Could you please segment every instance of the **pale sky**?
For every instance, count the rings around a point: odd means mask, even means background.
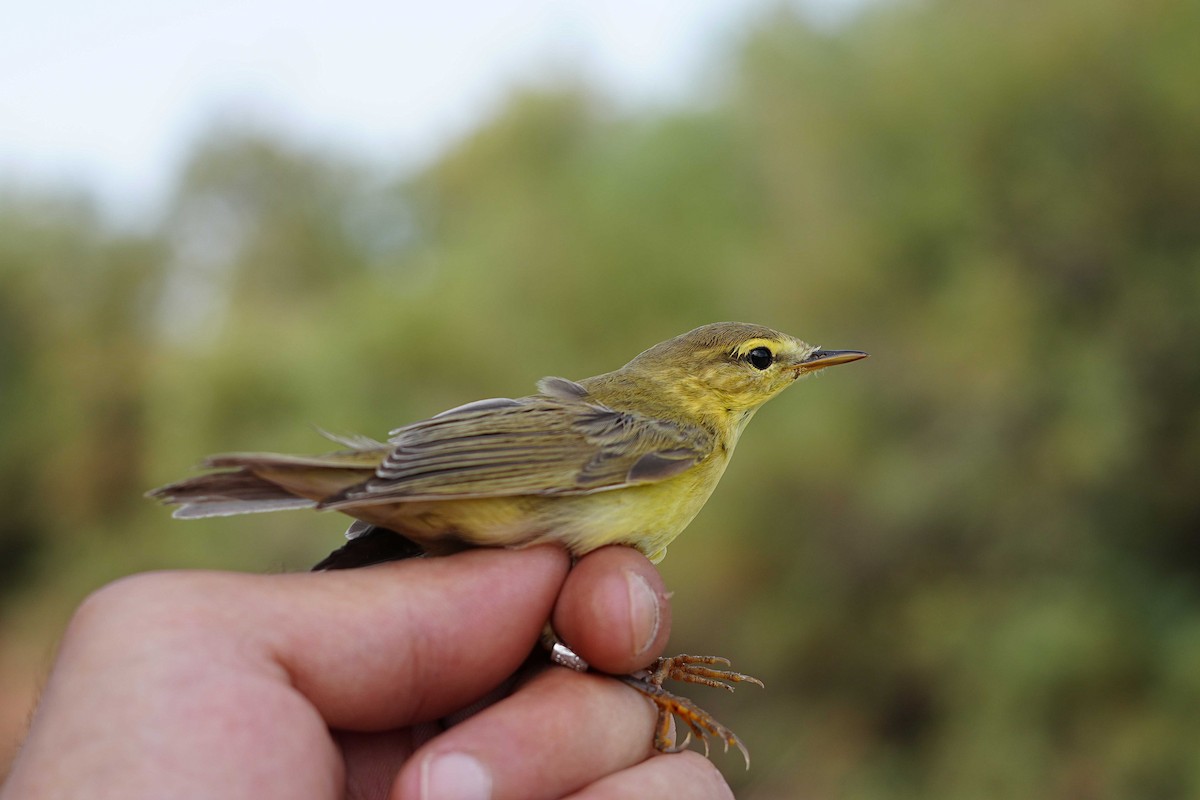
[[[627,103],[679,102],[694,92],[748,19],[770,0],[427,0],[420,2],[265,0],[7,0],[0,29],[0,185],[54,183],[89,187],[120,215],[158,202],[193,139],[219,115],[248,115],[268,125],[398,165],[419,163],[487,115],[512,84],[546,82],[565,69],[574,70]],[[847,12],[863,0],[784,0],[828,19]]]

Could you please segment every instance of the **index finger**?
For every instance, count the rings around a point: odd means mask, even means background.
[[[330,726],[352,730],[379,730],[437,718],[474,701],[515,671],[535,645],[567,570],[567,557],[558,547],[540,547],[519,551],[475,550],[444,557],[388,563],[358,570],[257,577],[258,608],[238,610],[237,623],[264,642],[267,656],[284,669],[291,684],[308,699]]]

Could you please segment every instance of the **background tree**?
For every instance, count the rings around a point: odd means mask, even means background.
[[[1194,88],[1195,3],[1057,2],[874,5],[839,29],[818,29],[782,10],[753,21],[700,106],[624,112],[586,84],[515,92],[494,117],[416,174],[403,175],[267,131],[218,128],[197,145],[169,209],[139,237],[111,230],[78,198],[8,192],[0,210],[0,476],[6,513],[0,524],[0,661],[13,731],[24,715],[41,653],[81,595],[131,570],[157,567],[302,568],[335,545],[343,523],[312,513],[174,524],[138,496],[213,450],[321,448],[308,425],[373,434],[475,397],[524,394],[546,373],[580,377],[615,367],[647,345],[706,321],[744,318],[875,356],[863,366],[812,384],[763,410],[720,490],[662,567],[675,594],[677,647],[731,654],[769,688],[710,702],[755,751],[754,771],[720,760],[745,797],[1182,798],[1200,794],[1195,742],[1200,740],[1200,361],[1190,354],[1200,336],[1200,95]]]

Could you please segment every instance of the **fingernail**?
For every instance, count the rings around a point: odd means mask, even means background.
[[[424,800],[487,800],[491,797],[492,779],[490,772],[480,761],[464,753],[453,752],[438,754],[426,759],[422,765],[420,797]]]
[[[630,605],[630,614],[633,642],[639,643],[636,655],[644,654],[653,644],[657,637],[661,621],[661,615],[658,597],[646,579],[636,572],[626,571],[626,576]]]

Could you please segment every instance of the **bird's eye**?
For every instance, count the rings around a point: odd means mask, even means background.
[[[760,346],[753,349],[747,353],[747,359],[752,366],[759,370],[765,370],[771,366],[774,362],[775,356],[769,348]]]

